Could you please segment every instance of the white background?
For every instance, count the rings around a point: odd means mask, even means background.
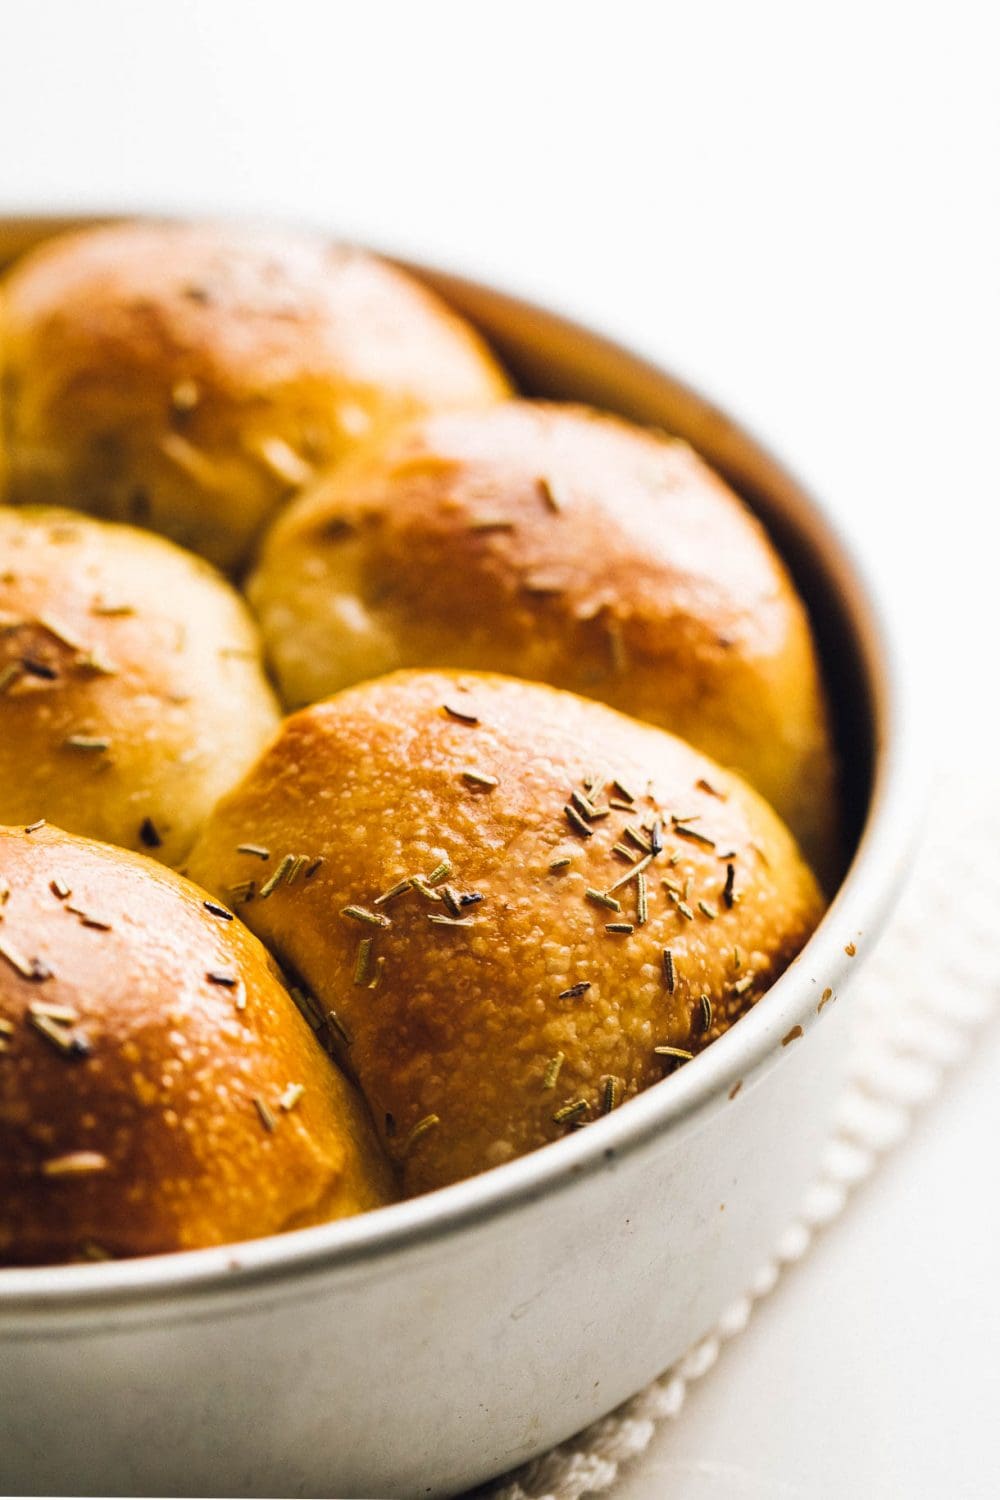
[[[360,239],[469,271],[553,303],[650,350],[753,423],[825,496],[890,581],[904,615],[938,754],[974,767],[995,763],[1000,252],[1000,60],[988,4],[689,4],[328,4],[171,0],[0,0],[0,212],[71,208],[243,209],[310,220]],[[911,1141],[759,1313],[620,1489],[621,1500],[992,1495],[1000,1492],[996,1431],[1000,1400],[1000,1216],[994,1143],[1000,1141],[1000,1044],[994,1037]]]

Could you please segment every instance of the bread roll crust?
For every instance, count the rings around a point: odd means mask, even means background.
[[[27,824],[42,816],[72,831],[147,852],[169,864],[181,861],[210,806],[245,770],[278,725],[277,706],[262,669],[257,631],[242,601],[229,584],[202,560],[149,533],[59,510],[0,508],[0,822]]]
[[[676,1059],[653,1051],[658,1044],[695,1052],[727,1028],[782,971],[808,937],[823,907],[816,884],[784,826],[751,789],[672,736],[599,705],[543,686],[485,674],[403,672],[353,689],[294,715],[245,780],[217,806],[191,856],[193,876],[221,895],[236,891],[241,915],[339,1016],[351,1038],[350,1059],[389,1154],[398,1162],[410,1194],[455,1181],[555,1139],[574,1123],[630,1097],[659,1079]],[[658,817],[665,849],[647,866],[647,922],[639,924],[636,877],[612,896],[621,909],[596,901],[587,891],[604,891],[630,869],[617,844],[639,861],[643,852],[624,829]],[[289,852],[324,860],[311,880],[260,891]],[[253,869],[237,847],[251,840],[272,852],[251,900],[243,883]],[[609,812],[592,821],[564,810],[593,774],[592,798]],[[434,885],[377,899],[415,873]],[[608,931],[608,922],[633,924],[630,932]]]
[[[758,520],[688,446],[583,408],[509,401],[482,412],[429,415],[357,457],[302,496],[274,525],[248,588],[285,701],[292,708],[397,667],[448,667],[496,670],[567,688],[669,729],[742,774],[768,798],[798,836],[816,867],[829,876],[837,865],[836,775],[823,687],[806,611]]]
[[[301,235],[214,224],[132,222],[56,236],[19,262],[5,279],[0,362],[8,438],[9,494],[14,503],[71,504],[100,515],[150,526],[230,569],[241,566],[263,522],[313,473],[392,422],[431,407],[484,403],[508,392],[507,382],[486,347],[467,325],[418,283],[372,255]]]
[[[0,1020],[0,1201],[0,1263],[34,1263],[109,1255],[128,1256],[233,1242],[362,1211],[389,1200],[393,1189],[362,1104],[320,1048],[281,984],[276,964],[238,920],[227,920],[203,892],[152,861],[44,827],[0,830]]]

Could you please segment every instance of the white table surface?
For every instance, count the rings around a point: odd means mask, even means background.
[[[826,497],[888,579],[925,676],[931,744],[942,757],[988,768],[995,759],[1000,261],[1000,91],[988,4],[737,4],[669,7],[641,4],[313,4],[298,0],[7,1],[0,9],[0,209],[172,207],[286,214],[495,280],[558,305],[650,350],[752,422]],[[904,1146],[769,1300],[617,1488],[619,1500],[989,1496],[999,1493],[1000,1206],[995,1159],[1000,1133],[1000,1036],[991,1036]]]

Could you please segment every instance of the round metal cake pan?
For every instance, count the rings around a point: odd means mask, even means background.
[[[900,885],[916,819],[918,782],[901,653],[870,575],[827,513],[750,434],[674,376],[587,329],[489,287],[411,266],[482,329],[527,392],[589,402],[684,436],[725,475],[765,522],[809,602],[829,681],[845,774],[844,803],[850,866],[823,922],[793,965],[750,1014],[681,1071],[581,1132],[473,1179],[355,1219],[225,1248],[105,1264],[0,1270],[0,1488],[6,1493],[207,1495],[445,1496],[500,1474],[572,1434],[643,1386],[709,1328],[769,1254],[818,1165],[849,1041],[845,999]],[[0,221],[0,262],[65,225],[65,220]]]

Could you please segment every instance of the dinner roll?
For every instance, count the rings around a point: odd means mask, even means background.
[[[391,1180],[362,1103],[314,1038],[283,987],[274,961],[238,920],[191,883],[137,855],[40,827],[0,830],[0,1241],[0,1263],[28,1263],[137,1255],[238,1241],[351,1214],[385,1203],[392,1193]]]
[[[59,510],[0,508],[0,823],[31,823],[41,816],[79,833],[147,852],[168,863],[180,861],[215,799],[239,778],[278,724],[276,704],[261,667],[257,633],[240,597],[208,564],[155,535]]]
[[[145,222],[91,228],[55,237],[18,262],[3,286],[2,359],[9,445],[9,495],[15,503],[71,503],[96,514],[151,526],[229,569],[241,565],[262,523],[313,473],[389,423],[432,407],[483,404],[507,392],[507,381],[479,338],[437,298],[406,275],[373,256],[307,236],[226,225]]]
[[[727,1029],[788,965],[812,930],[823,908],[815,881],[777,815],[747,785],[678,739],[591,701],[538,684],[486,674],[405,671],[352,689],[292,716],[246,778],[217,805],[191,855],[191,873],[221,897],[298,973],[322,1010],[331,1009],[383,1141],[411,1194],[450,1183],[539,1146],[638,1093]]]
[[[570,688],[673,731],[747,778],[788,822],[817,868],[834,872],[837,819],[833,754],[820,671],[805,609],[760,523],[687,445],[583,408],[511,401],[481,412],[428,415],[341,468],[296,501],[271,530],[248,590],[287,706],[298,707],[362,679],[407,666],[491,669]]]

